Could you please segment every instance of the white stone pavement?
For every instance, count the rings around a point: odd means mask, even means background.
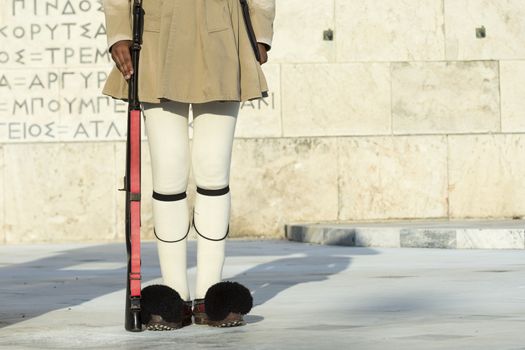
[[[248,286],[253,292],[255,306],[246,318],[248,325],[241,327],[222,329],[193,325],[176,331],[129,333],[123,329],[125,244],[72,244],[12,245],[0,246],[0,348],[5,349],[321,349],[329,348],[368,349],[525,349],[525,253],[522,249],[510,250],[467,250],[420,248],[383,248],[328,246],[282,241],[228,240],[224,278],[235,280]],[[160,282],[155,242],[143,242],[143,268],[145,285]],[[189,275],[192,294],[195,280],[195,241],[189,241]]]

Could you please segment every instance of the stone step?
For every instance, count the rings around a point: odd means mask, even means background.
[[[292,241],[330,245],[369,247],[428,248],[469,249],[525,249],[525,220],[403,220],[401,221],[336,223],[332,222],[318,223],[290,223],[285,225],[285,236],[288,240]]]

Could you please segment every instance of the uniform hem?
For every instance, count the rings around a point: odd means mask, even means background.
[[[139,99],[140,102],[153,103],[157,104],[166,101],[175,101],[185,103],[203,103],[217,101],[229,101],[244,102],[262,98],[268,97],[268,91],[262,91],[260,95],[255,95],[249,96],[244,99],[241,99],[237,96],[216,96],[203,99],[195,99],[181,98],[174,96],[165,96],[157,97],[155,101],[153,101],[149,98]],[[102,93],[104,95],[127,102],[129,97],[120,96],[116,96],[108,93]]]

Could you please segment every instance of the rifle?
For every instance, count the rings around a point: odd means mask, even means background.
[[[127,261],[125,316],[125,330],[132,332],[142,332],[141,311],[141,270],[140,233],[141,220],[140,213],[141,188],[141,108],[138,96],[138,80],[140,49],[141,51],[144,16],[144,11],[142,7],[142,0],[133,0],[133,42],[130,49],[133,68],[133,73],[129,79],[128,102],[128,115],[126,153],[126,173],[124,177],[124,188],[119,190],[126,190],[126,205],[125,214],[126,222],[125,235],[126,239]]]

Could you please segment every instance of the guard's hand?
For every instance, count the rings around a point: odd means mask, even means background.
[[[259,62],[261,65],[267,62],[268,59],[266,46],[264,44],[260,43],[258,43],[258,47],[260,55],[260,60]]]
[[[133,73],[133,68],[131,59],[130,48],[133,42],[132,40],[121,40],[112,45],[111,50],[111,55],[116,65],[116,66],[123,75],[126,80],[130,79],[130,78]]]

